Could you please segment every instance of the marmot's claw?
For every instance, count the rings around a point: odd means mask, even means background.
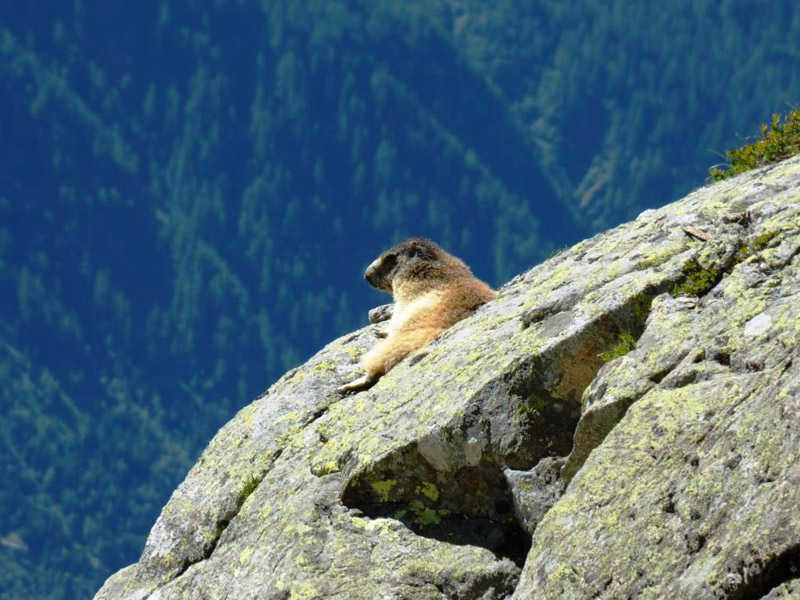
[[[363,375],[363,376],[351,382],[351,383],[340,386],[336,391],[342,395],[347,395],[352,392],[360,391],[371,387],[376,381],[367,375]]]

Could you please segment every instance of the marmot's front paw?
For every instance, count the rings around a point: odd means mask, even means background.
[[[346,395],[350,393],[364,390],[372,387],[377,380],[377,378],[370,377],[369,375],[363,375],[363,376],[351,382],[351,383],[340,386],[336,391],[342,395]]]
[[[373,324],[388,320],[392,317],[394,306],[394,304],[387,304],[376,307],[368,312],[368,321]]]

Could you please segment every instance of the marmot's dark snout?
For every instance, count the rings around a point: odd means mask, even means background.
[[[369,282],[372,287],[386,291],[391,293],[390,274],[398,262],[396,254],[383,254],[369,265],[364,274],[364,278]]]
[[[373,287],[378,287],[377,282],[377,276],[376,272],[377,270],[373,264],[365,271],[364,276],[365,280]]]

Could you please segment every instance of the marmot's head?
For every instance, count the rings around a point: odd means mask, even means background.
[[[394,246],[379,256],[367,269],[364,275],[365,279],[374,287],[390,293],[393,293],[393,282],[397,281],[424,280],[451,278],[457,275],[471,275],[469,269],[458,259],[441,249],[437,244],[425,238],[411,238]]]

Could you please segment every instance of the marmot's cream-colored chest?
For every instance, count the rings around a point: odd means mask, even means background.
[[[413,324],[414,320],[420,320],[433,311],[442,304],[444,293],[438,289],[424,294],[408,302],[402,303],[396,303],[393,314],[388,324],[386,331],[387,337],[402,330],[403,328]]]

